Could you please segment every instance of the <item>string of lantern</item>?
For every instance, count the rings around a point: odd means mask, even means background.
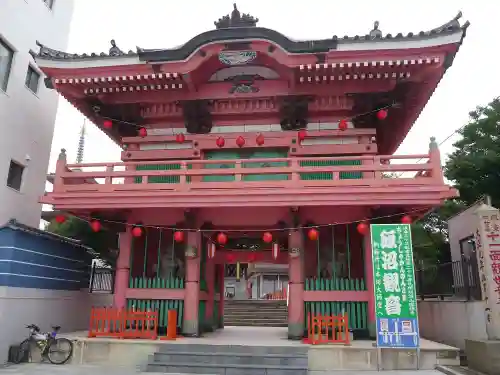
[[[309,225],[285,228],[251,229],[221,229],[215,230],[211,229],[191,228],[179,228],[164,226],[156,226],[139,223],[134,224],[121,222],[112,220],[92,218],[84,218],[75,215],[71,216],[88,223],[93,232],[101,232],[103,223],[132,226],[131,234],[135,237],[142,237],[144,230],[148,228],[152,229],[169,230],[174,232],[174,240],[182,243],[185,239],[185,233],[192,232],[198,232],[209,233],[220,232],[217,236],[217,242],[222,245],[226,244],[228,238],[226,233],[237,232],[264,232],[262,238],[265,243],[271,243],[273,240],[273,232],[280,232],[294,230],[308,230],[308,238],[312,241],[316,241],[319,237],[319,228],[332,227],[339,225],[357,224],[357,230],[361,235],[366,235],[369,230],[369,221],[397,217],[401,217],[401,224],[410,224],[413,222],[412,215],[428,211],[427,207],[402,213],[374,217],[370,219],[364,219],[352,221],[313,225]],[[63,224],[68,220],[68,215],[58,214],[55,218],[55,222],[59,224]]]
[[[215,257],[217,245],[222,246],[226,245],[228,241],[228,232],[257,232],[263,232],[262,237],[262,241],[267,244],[271,244],[271,253],[273,260],[277,260],[280,252],[279,244],[273,236],[273,232],[280,232],[290,230],[307,229],[307,238],[311,241],[318,241],[320,234],[318,229],[325,227],[333,227],[337,225],[342,225],[357,224],[356,229],[359,234],[363,236],[367,235],[369,231],[369,220],[363,218],[362,220],[316,225],[310,225],[286,228],[276,228],[260,230],[255,229],[251,230],[232,229],[228,230],[198,229],[182,229],[178,228],[124,223],[128,226],[132,226],[131,233],[133,237],[138,238],[143,236],[146,228],[165,229],[173,231],[173,240],[177,243],[183,243],[186,239],[186,232],[191,232],[212,233],[216,233],[215,241],[210,237],[205,236],[207,239],[207,255],[210,260]],[[411,224],[413,220],[411,215],[428,210],[422,208],[399,214],[388,215],[371,218],[371,220],[383,219],[401,216],[401,224]],[[102,230],[102,226],[101,222],[117,224],[124,224],[117,221],[91,218],[87,219],[76,216],[72,216],[78,219],[87,222],[93,232],[98,232]],[[54,217],[57,223],[62,224],[67,221],[67,216],[61,214]],[[253,252],[248,261],[255,262],[258,256]]]
[[[358,118],[370,115],[376,113],[377,119],[383,121],[389,116],[389,109],[397,106],[397,102],[387,105],[373,110],[361,113],[348,117],[343,118],[339,120],[338,127],[339,131],[344,131],[348,129],[348,122]],[[138,135],[143,138],[147,136],[148,132],[147,128],[141,125],[130,122],[109,117],[103,117],[103,127],[106,129],[111,129],[114,123],[124,124],[138,128]],[[175,135],[175,142],[181,144],[186,141],[186,137],[182,132]],[[298,139],[301,143],[307,136],[307,129],[302,129],[298,131]],[[265,138],[263,134],[259,133],[256,138],[256,144],[261,147],[265,142]],[[218,148],[223,148],[226,144],[224,137],[220,136],[216,139],[216,144]],[[240,148],[244,146],[246,142],[244,136],[238,136],[236,139],[236,145]]]

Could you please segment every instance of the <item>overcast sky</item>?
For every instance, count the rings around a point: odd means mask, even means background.
[[[468,112],[481,104],[486,104],[500,93],[498,27],[500,11],[500,0],[376,0],[353,0],[347,1],[319,0],[297,1],[271,0],[241,0],[236,3],[241,12],[248,13],[260,19],[259,26],[274,29],[294,39],[319,39],[337,36],[367,34],[373,27],[373,21],[378,20],[383,33],[397,34],[432,29],[450,21],[460,9],[464,15],[462,23],[468,19],[471,23],[464,42],[452,66],[448,71],[410,133],[397,153],[426,153],[430,136],[435,136],[439,143],[468,120]],[[75,0],[75,9],[67,52],[77,53],[108,52],[112,38],[122,50],[135,50],[136,46],[147,48],[168,48],[181,45],[197,34],[214,28],[213,21],[232,11],[232,0],[187,0],[183,1],[161,0]],[[60,149],[67,148],[70,163],[76,158],[79,131],[84,117],[61,97],[57,118],[51,158],[50,170],[54,170],[54,164]],[[88,126],[84,162],[99,162],[120,160],[119,148],[94,126]],[[443,154],[452,151],[453,138],[441,147]]]

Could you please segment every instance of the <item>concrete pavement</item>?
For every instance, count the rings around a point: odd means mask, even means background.
[[[137,375],[139,372],[129,368],[111,367],[107,367],[91,365],[66,365],[58,366],[47,364],[42,364],[35,363],[31,364],[17,365],[8,366],[4,368],[0,368],[0,374],[11,375],[102,375]],[[372,371],[347,371],[321,372],[311,371],[309,375],[444,375],[440,372],[435,370],[424,370],[422,371],[382,371],[378,372]],[[145,373],[143,374],[154,375],[154,373]],[[210,375],[208,372],[206,375]]]

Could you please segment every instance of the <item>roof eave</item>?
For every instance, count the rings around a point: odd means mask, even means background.
[[[436,47],[461,43],[469,23],[459,28],[449,31],[427,35],[423,37],[419,35],[376,38],[371,39],[364,37],[356,39],[352,38],[348,40],[338,39],[310,41],[306,43],[320,43],[320,47],[309,50],[300,50],[296,48],[285,48],[279,43],[268,38],[242,37],[232,41],[257,40],[267,40],[291,55],[304,54],[314,54],[320,52],[338,51],[343,52],[363,52],[387,50],[408,50],[429,47]],[[55,58],[49,55],[34,55],[35,60],[40,68],[61,69],[78,69],[108,67],[139,65],[155,62],[179,62],[187,60],[205,46],[209,44],[231,41],[227,39],[213,40],[207,40],[201,44],[195,41],[196,37],[183,46],[174,50],[146,50],[138,49],[138,54],[127,54],[116,56],[96,56],[61,57]],[[290,43],[305,43],[307,42],[295,42],[276,32]],[[326,46],[326,41],[335,41],[332,45]],[[170,55],[175,55],[178,59],[173,59]],[[203,36],[205,33],[198,36]]]

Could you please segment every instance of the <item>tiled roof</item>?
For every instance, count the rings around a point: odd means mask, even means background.
[[[293,41],[280,33],[266,28],[256,27],[257,19],[245,14],[238,19],[232,20],[234,14],[222,17],[216,24],[217,29],[200,34],[196,36],[182,46],[172,49],[162,49],[150,50],[137,47],[136,51],[124,52],[116,45],[115,41],[111,39],[111,47],[107,53],[73,54],[52,49],[38,42],[40,49],[38,53],[30,51],[34,58],[53,60],[94,60],[108,58],[138,57],[142,61],[151,61],[157,59],[165,61],[173,61],[185,59],[198,48],[208,43],[234,39],[250,39],[261,38],[270,40],[278,44],[287,51],[294,53],[312,53],[327,52],[332,49],[336,49],[339,44],[357,43],[379,41],[411,41],[436,37],[455,33],[460,30],[465,30],[469,25],[468,21],[461,25],[459,20],[462,16],[461,11],[453,19],[441,26],[428,31],[421,31],[417,33],[409,33],[405,35],[399,33],[395,35],[389,34],[383,34],[379,27],[378,20],[374,24],[373,29],[366,35],[360,35],[339,37],[335,35],[329,39],[302,41]]]
[[[50,240],[65,243],[73,246],[82,248],[94,256],[96,254],[94,250],[82,244],[80,241],[66,237],[60,235],[36,228],[20,223],[14,219],[12,219],[4,225],[0,226],[0,230],[5,229],[10,229],[16,231],[21,231],[29,234],[38,236],[46,238]]]

